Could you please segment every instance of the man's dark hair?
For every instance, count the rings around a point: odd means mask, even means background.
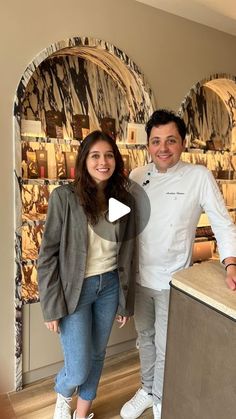
[[[184,120],[173,112],[165,109],[155,110],[154,112],[150,118],[146,125],[147,140],[149,141],[151,131],[153,127],[157,127],[161,125],[165,125],[171,122],[174,122],[182,139],[182,143],[184,141],[186,134],[186,126]]]

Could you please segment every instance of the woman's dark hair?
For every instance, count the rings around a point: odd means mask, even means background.
[[[174,122],[182,139],[182,143],[184,141],[186,134],[186,126],[184,120],[173,112],[165,109],[155,110],[154,112],[147,123],[146,126],[147,140],[149,144],[149,142],[150,134],[153,127],[157,127],[161,125],[165,125],[171,122]]]
[[[74,181],[75,188],[80,200],[80,203],[83,207],[86,215],[90,223],[94,225],[98,222],[101,212],[97,195],[97,185],[88,172],[86,164],[87,157],[92,146],[99,141],[105,141],[111,146],[114,154],[115,162],[115,169],[111,177],[110,177],[104,190],[105,197],[107,202],[112,197],[124,202],[127,195],[127,188],[129,184],[129,180],[124,171],[124,165],[122,157],[114,140],[108,135],[101,131],[97,130],[90,133],[82,142],[79,148],[75,168],[75,183]]]

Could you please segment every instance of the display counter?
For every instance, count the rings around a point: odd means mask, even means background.
[[[183,270],[173,275],[171,287],[169,317],[163,400],[162,419],[235,419],[236,381],[236,292],[228,289],[225,280],[225,269],[219,262],[209,261]]]

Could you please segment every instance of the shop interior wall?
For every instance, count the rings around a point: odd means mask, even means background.
[[[26,67],[40,51],[57,41],[76,36],[87,36],[103,39],[119,47],[141,68],[154,93],[157,106],[178,109],[182,100],[193,84],[213,73],[223,73],[236,74],[236,37],[223,33],[138,3],[133,0],[50,0],[41,0],[35,3],[29,0],[22,1],[1,2],[0,13],[0,49],[1,55],[0,78],[0,139],[1,143],[0,156],[0,189],[1,193],[0,218],[0,297],[1,363],[5,371],[4,389],[12,389],[14,384],[14,241],[13,220],[14,208],[13,185],[13,142],[12,111],[15,91]]]

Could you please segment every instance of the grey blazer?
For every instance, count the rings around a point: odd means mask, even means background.
[[[38,278],[40,301],[45,321],[49,321],[59,319],[74,312],[78,303],[84,279],[87,253],[87,219],[74,188],[73,184],[58,187],[52,193],[50,197],[46,222],[38,260]],[[117,260],[120,288],[118,314],[128,316],[133,315],[134,305],[135,277],[135,210],[134,199],[127,191],[127,201],[124,203],[131,207],[131,212],[120,219],[118,251]]]

